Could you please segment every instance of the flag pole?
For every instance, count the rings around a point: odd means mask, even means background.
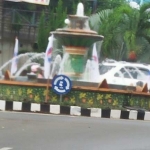
[[[46,86],[46,93],[45,100],[46,104],[48,101],[48,93],[50,81],[50,74],[51,74],[49,70],[49,73]],[[51,70],[51,63],[49,67]]]
[[[52,33],[51,37],[47,38],[49,39],[49,42],[45,53],[44,68],[44,77],[47,79],[46,88],[45,101],[47,104],[48,100],[48,94],[49,86],[51,71],[51,60],[52,56],[53,44],[53,35]]]

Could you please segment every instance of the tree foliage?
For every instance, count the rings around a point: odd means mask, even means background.
[[[126,4],[126,0],[104,0],[106,1],[102,0],[97,0],[97,3],[96,12],[98,12],[102,10],[111,9],[117,8],[125,4]]]
[[[64,21],[67,15],[67,9],[65,8],[63,8],[62,3],[63,3],[62,0],[59,0],[57,7],[54,9],[50,9],[48,13],[48,14],[44,12],[42,14],[39,22],[38,29],[38,52],[44,52],[47,46],[48,40],[48,38],[50,34],[50,32],[56,30],[58,28],[60,28],[64,26]]]
[[[104,35],[104,40],[102,48],[103,53],[106,57],[110,57],[115,59],[117,60],[121,60],[125,57],[127,59],[129,54],[131,51],[135,51],[138,56],[138,59],[143,61],[143,57],[145,53],[150,53],[149,49],[150,47],[150,25],[149,21],[150,17],[150,12],[146,9],[150,8],[150,4],[142,5],[140,9],[141,10],[134,9],[130,7],[130,6],[126,4],[121,6],[117,8],[104,10],[101,11],[95,15],[91,16],[91,24],[92,28],[98,31],[98,33]],[[149,58],[147,58],[148,62]]]
[[[45,51],[48,40],[47,25],[45,23],[45,14],[43,11],[42,14],[40,18],[38,29],[38,38],[37,43],[38,41],[38,47],[37,51],[40,52],[41,52]]]

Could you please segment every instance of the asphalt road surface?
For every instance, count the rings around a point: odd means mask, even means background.
[[[75,117],[67,116],[47,115],[26,113],[2,112],[0,112],[0,150],[61,150],[150,150],[150,122],[144,121],[140,121],[109,119],[93,118],[87,117]]]

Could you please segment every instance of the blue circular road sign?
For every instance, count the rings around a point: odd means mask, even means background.
[[[70,78],[64,75],[58,75],[54,77],[52,81],[52,88],[55,93],[60,95],[65,94],[66,94],[71,90],[72,84],[70,79],[68,79]]]

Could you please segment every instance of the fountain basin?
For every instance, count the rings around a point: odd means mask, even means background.
[[[88,19],[88,17],[86,16],[70,15],[68,17],[71,23],[70,24],[70,28],[75,29],[84,29],[85,28],[85,24]]]
[[[93,88],[93,87],[98,89],[98,87],[99,83],[94,82],[80,81],[72,81],[72,85],[78,87],[78,88],[82,87],[80,88],[85,87],[89,87]],[[112,89],[119,90],[128,91],[135,92],[136,91],[136,87],[132,86],[126,86],[120,85],[108,84],[109,89],[111,90]],[[47,83],[47,79],[38,78],[37,81],[39,83]],[[52,83],[52,79],[50,79],[49,82],[50,85]]]
[[[94,43],[98,41],[104,40],[103,39],[104,37],[100,35],[94,34],[96,35],[92,34],[88,33],[89,32],[85,33],[81,33],[83,34],[76,32],[67,32],[57,31],[57,30],[53,32],[50,33],[54,34],[54,37],[58,40],[59,40],[60,43],[65,46],[72,46],[85,47],[89,47]]]

